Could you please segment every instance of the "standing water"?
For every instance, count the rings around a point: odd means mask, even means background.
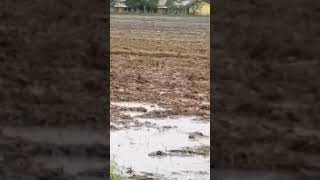
[[[166,110],[155,105],[143,103],[112,103],[112,105],[128,109],[122,112],[141,124],[140,126],[133,126],[125,129],[111,130],[111,142],[110,146],[111,152],[111,158],[116,162],[127,177],[134,176],[132,175],[158,179],[156,178],[167,179],[195,179],[199,180],[204,179],[210,179],[210,126],[209,121],[199,121],[197,117],[187,116],[175,116],[156,118],[142,118],[144,114],[154,111],[162,111]],[[144,112],[134,110],[144,108]]]

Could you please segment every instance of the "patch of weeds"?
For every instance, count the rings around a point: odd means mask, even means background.
[[[110,171],[110,180],[123,180],[123,179],[121,175],[121,171],[119,169],[118,165],[113,161],[111,162]]]

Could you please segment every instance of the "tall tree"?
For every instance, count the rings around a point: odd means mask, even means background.
[[[171,12],[172,14],[173,9],[177,8],[176,7],[176,4],[177,0],[167,0],[165,5],[168,9],[170,14]]]
[[[114,7],[117,0],[110,0],[110,7]]]
[[[146,0],[147,2],[146,3],[146,7],[152,12],[156,10],[157,10],[159,4],[159,0]]]
[[[145,13],[147,9],[153,10],[157,8],[159,3],[159,0],[126,0],[126,2],[125,2],[128,7],[135,9],[139,9],[144,11]]]
[[[146,4],[148,8],[154,9],[158,8],[159,0],[146,0]]]
[[[171,8],[169,7],[174,7],[175,1],[177,0],[167,0],[165,4],[166,7]]]
[[[134,9],[135,10],[140,8],[142,4],[142,1],[144,0],[126,0],[125,3],[128,7]]]

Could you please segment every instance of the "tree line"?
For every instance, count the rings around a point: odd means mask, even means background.
[[[159,2],[159,0],[126,0],[126,2],[125,2],[127,6],[135,11],[139,10],[145,12],[153,12],[157,10]]]
[[[152,11],[154,11],[158,8],[159,0],[127,0],[124,2],[127,7],[134,11],[154,12]],[[111,7],[114,7],[116,3],[122,2],[119,0],[111,0],[110,3]]]
[[[135,12],[137,11],[150,12],[156,12],[158,8],[159,0],[127,0],[124,2],[126,6]],[[179,7],[175,5],[178,3],[180,3],[185,0],[167,0],[165,5],[168,9],[169,11],[173,9],[182,8],[184,7]],[[121,2],[118,0],[110,0],[111,6],[114,6],[117,2]],[[210,3],[210,0],[197,0],[199,1],[206,2]]]

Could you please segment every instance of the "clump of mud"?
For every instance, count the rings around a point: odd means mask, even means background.
[[[148,156],[155,157],[173,156],[190,156],[199,155],[208,156],[210,153],[210,146],[200,146],[198,147],[189,147],[178,149],[174,149],[166,151],[162,151],[160,150],[153,152],[149,153]]]

